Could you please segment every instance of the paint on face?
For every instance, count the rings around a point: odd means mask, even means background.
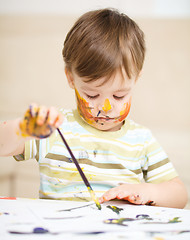
[[[91,109],[94,109],[88,105],[90,104],[85,100],[85,99],[81,97],[76,89],[75,90],[77,102],[77,106],[80,116],[86,120],[88,122],[86,123],[92,124],[94,122],[92,112],[91,114]]]
[[[94,106],[90,106],[90,103],[86,101],[83,97],[82,98],[76,89],[75,90],[78,111],[80,115],[88,124],[93,125],[94,123],[105,124],[101,122],[102,118],[101,117],[99,118],[101,111],[99,111],[95,117],[92,114],[91,110],[94,109]],[[128,102],[124,104],[122,109],[121,110],[119,116],[114,118],[109,118],[109,116],[104,116],[103,119],[109,121],[112,119],[114,122],[115,123],[122,122],[127,116],[130,110],[131,104],[131,97]],[[104,112],[111,110],[112,107],[111,106],[109,99],[105,99],[104,104],[104,105],[102,108]],[[99,122],[100,119],[100,123]]]
[[[103,107],[102,106],[103,111],[107,112],[107,111],[111,110],[112,107],[111,106],[109,99],[105,99]]]
[[[100,109],[97,115],[97,118],[100,114],[101,112]]]
[[[128,102],[124,104],[122,110],[120,112],[120,117],[118,117],[116,121],[118,121],[122,122],[128,115],[130,110],[131,104],[131,97]]]

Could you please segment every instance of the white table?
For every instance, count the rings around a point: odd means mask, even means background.
[[[15,239],[32,240],[51,239],[55,240],[59,239],[63,240],[94,239],[98,240],[127,239],[137,240],[147,239],[171,239],[190,239],[190,210],[175,209],[150,206],[143,206],[127,204],[122,201],[113,201],[102,204],[102,210],[98,210],[96,206],[93,202],[85,202],[65,201],[32,199],[0,198],[0,240]],[[123,209],[118,214],[107,207],[108,205],[115,206]],[[120,218],[121,224],[113,224]],[[110,219],[116,219],[109,224]],[[40,231],[44,233],[34,233]],[[122,223],[122,217],[124,221]]]

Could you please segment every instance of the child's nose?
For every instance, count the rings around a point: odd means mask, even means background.
[[[103,111],[107,112],[111,110],[112,108],[112,107],[108,98],[106,100],[105,98],[104,104],[102,108]]]

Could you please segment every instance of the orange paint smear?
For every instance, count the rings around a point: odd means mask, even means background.
[[[91,109],[88,102],[83,98],[79,95],[78,91],[75,89],[77,100],[78,104],[77,105],[79,113],[89,124],[92,124],[94,122],[92,112],[91,114]]]
[[[131,105],[131,97],[128,102],[124,104],[123,108],[120,113],[120,118],[116,120],[122,122],[127,116],[129,113]]]

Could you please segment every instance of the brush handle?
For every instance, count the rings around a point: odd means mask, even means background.
[[[73,154],[73,153],[70,148],[62,134],[59,128],[57,128],[57,130],[65,145],[67,149],[70,154],[71,157],[79,172],[91,196],[99,210],[101,210],[101,206],[99,202],[97,197],[96,197],[94,192],[90,184],[82,170],[75,157]]]
[[[92,190],[92,188],[90,184],[82,170],[75,157],[73,154],[73,153],[70,148],[62,134],[59,128],[57,128],[57,130],[60,135],[60,136],[62,139],[70,155],[78,170],[86,186]]]

